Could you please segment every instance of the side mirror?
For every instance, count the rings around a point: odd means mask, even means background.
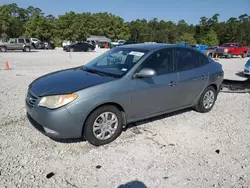
[[[155,76],[156,74],[155,70],[150,68],[143,68],[143,69],[139,71],[141,72],[139,72],[135,74],[134,74],[133,78],[149,78]]]

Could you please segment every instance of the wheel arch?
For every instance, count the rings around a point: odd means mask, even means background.
[[[208,87],[212,86],[217,92],[218,90],[218,86],[217,85],[213,83],[213,84],[208,85],[207,87]]]

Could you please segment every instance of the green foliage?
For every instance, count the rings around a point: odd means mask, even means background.
[[[196,44],[196,41],[192,34],[188,33],[184,33],[179,37],[179,41],[178,42],[184,41],[190,44]]]
[[[218,22],[220,14],[214,14],[211,18],[203,17],[200,18],[200,23],[194,26],[186,23],[185,20],[180,20],[177,24],[170,21],[159,20],[155,18],[151,20],[141,19],[134,20],[126,23],[121,17],[106,12],[96,13],[91,13],[87,12],[81,13],[76,13],[71,11],[57,17],[50,15],[46,15],[38,8],[30,6],[25,9],[19,7],[14,3],[0,6],[0,37],[4,39],[23,36],[40,38],[42,40],[53,40],[59,45],[63,40],[84,40],[91,35],[103,35],[113,40],[125,39],[126,40],[130,39],[139,42],[150,42],[173,43],[184,41],[190,44],[194,44],[198,43],[210,45],[215,45],[227,42],[240,42],[244,45],[250,44],[250,16],[246,14],[242,14],[237,18],[232,17],[227,22]]]
[[[214,46],[218,45],[217,33],[213,30],[211,30],[213,29],[209,30],[206,34],[201,37],[201,42],[202,44],[206,44],[210,46]]]

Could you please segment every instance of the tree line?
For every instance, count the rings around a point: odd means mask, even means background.
[[[181,20],[177,23],[170,21],[159,20],[156,18],[148,21],[145,19],[137,19],[130,22],[125,22],[123,18],[107,12],[97,13],[83,12],[85,13],[76,13],[71,11],[57,17],[50,14],[46,16],[41,9],[31,6],[27,8],[20,8],[17,4],[13,3],[0,6],[0,34],[2,39],[5,40],[9,38],[24,37],[31,37],[38,38],[42,40],[53,40],[58,44],[62,42],[62,40],[84,40],[90,35],[100,35],[105,36],[113,40],[123,39],[128,40],[133,40],[139,42],[151,42],[174,43],[182,41],[188,42],[190,44],[206,44],[211,46],[215,45],[219,45],[226,42],[240,42],[244,45],[250,45],[250,16],[246,14],[239,15],[239,18],[232,17],[226,21],[218,22],[220,14],[216,14],[209,18],[204,16],[200,18],[199,24],[195,25],[186,23],[185,20]]]

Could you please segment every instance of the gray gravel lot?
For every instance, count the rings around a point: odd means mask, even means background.
[[[206,114],[201,114],[189,109],[176,113],[137,123],[138,126],[130,126],[115,142],[98,148],[79,140],[66,140],[62,142],[56,142],[44,136],[34,129],[26,119],[25,114],[24,100],[28,84],[36,78],[50,72],[83,64],[105,51],[99,49],[95,52],[73,53],[70,59],[69,54],[59,49],[51,51],[43,51],[29,53],[17,52],[0,53],[0,91],[1,95],[0,100],[0,187],[56,187],[96,187],[105,188],[122,186],[130,182],[130,187],[139,187],[134,181],[140,181],[148,187],[166,188],[171,187],[195,188],[206,187],[245,188],[250,186],[250,94],[220,93],[216,104],[211,112]],[[219,59],[225,71],[225,78],[232,79],[245,79],[241,74],[247,59],[235,58],[231,59]],[[3,70],[3,61],[8,61],[11,69],[10,71]]]

